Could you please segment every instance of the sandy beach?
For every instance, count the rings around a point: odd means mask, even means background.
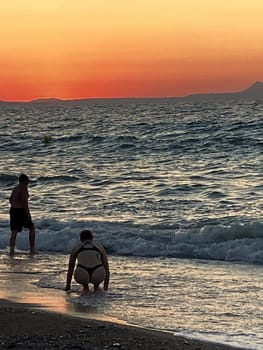
[[[140,350],[154,349],[163,350],[175,349],[182,350],[225,350],[238,348],[216,343],[213,339],[209,342],[191,339],[176,335],[172,333],[134,326],[112,317],[100,310],[99,313],[95,308],[72,302],[79,297],[78,292],[66,293],[63,289],[45,288],[39,288],[38,283],[40,276],[41,265],[36,268],[36,264],[41,262],[40,257],[32,260],[26,255],[18,254],[16,258],[11,259],[5,255],[1,255],[0,265],[1,269],[0,276],[1,283],[0,296],[0,349],[88,349],[101,350],[105,349]],[[37,270],[33,273],[31,263]]]
[[[215,344],[202,342],[172,335],[168,333],[155,331],[103,321],[92,319],[86,319],[74,317],[68,315],[40,310],[32,305],[16,303],[1,299],[0,302],[0,322],[1,326],[0,345],[0,349],[91,349],[97,350],[108,349],[122,349],[145,350],[149,349],[167,350],[171,349],[190,350],[224,350],[233,348],[226,346]]]

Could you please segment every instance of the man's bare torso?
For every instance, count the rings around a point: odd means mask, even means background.
[[[13,190],[9,200],[12,208],[23,208],[28,209],[28,200],[29,196],[28,192],[27,187],[25,184],[21,183],[16,186],[15,187]]]

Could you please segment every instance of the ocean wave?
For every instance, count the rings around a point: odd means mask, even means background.
[[[95,103],[85,106],[31,104],[4,106],[0,118],[3,142],[1,164],[0,218],[8,218],[10,192],[20,172],[25,172],[35,181],[29,185],[31,211],[37,227],[37,249],[44,251],[69,251],[80,230],[88,225],[107,248],[109,253],[119,255],[188,257],[195,259],[233,260],[256,263],[262,263],[262,223],[257,228],[254,220],[261,217],[262,207],[262,103],[184,103],[155,100],[148,103],[139,101]],[[9,236],[9,222],[0,222],[0,242],[2,247],[7,247]],[[27,249],[28,243],[27,231],[19,234],[17,244],[22,249]]]
[[[5,173],[0,173],[0,182],[1,186],[6,185],[12,185],[16,182],[18,178],[17,176]]]
[[[40,183],[52,183],[54,182],[62,184],[66,182],[71,182],[78,181],[79,179],[78,177],[69,175],[58,175],[54,176],[41,176],[34,180]]]
[[[113,222],[81,221],[62,222],[55,220],[46,219],[36,221],[37,233],[37,250],[44,252],[60,252],[67,253],[78,240],[79,232],[83,229],[88,227],[94,232],[95,238],[103,244],[109,254],[123,256],[134,256],[154,258],[158,257],[200,259],[207,260],[232,261],[254,264],[263,264],[263,223],[259,221],[252,221],[246,224],[235,223],[229,226],[217,225],[205,225],[198,230],[191,228],[183,232],[180,227],[170,227],[135,225],[128,222],[120,223]],[[5,249],[8,244],[9,235],[7,228],[9,223],[5,220],[1,220],[0,237],[0,248]],[[28,250],[28,234],[26,230],[18,235],[17,242],[18,249]]]

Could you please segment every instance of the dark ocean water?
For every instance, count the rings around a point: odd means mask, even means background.
[[[163,259],[172,269],[169,273],[176,280],[176,265],[174,259],[192,264],[191,269],[205,261],[208,267],[207,274],[212,277],[220,263],[246,270],[248,279],[252,268],[262,272],[263,256],[263,222],[262,218],[263,200],[263,103],[255,100],[251,101],[219,103],[190,103],[156,99],[152,100],[122,100],[95,101],[85,104],[0,104],[0,141],[1,147],[0,170],[0,247],[4,252],[8,243],[9,231],[8,213],[9,209],[8,198],[19,174],[24,171],[32,180],[29,186],[31,212],[37,228],[37,248],[42,254],[60,253],[62,258],[77,240],[79,231],[85,228],[92,228],[96,237],[106,248],[113,259],[128,259],[128,265],[143,260],[153,268],[152,261],[162,269]],[[17,239],[17,248],[22,251],[27,249],[27,232],[23,232]],[[255,332],[255,340],[248,340],[249,346],[257,344],[259,332],[252,327],[251,332]],[[230,339],[236,344],[247,344],[242,337]],[[172,321],[173,308],[167,322],[163,319],[165,329]],[[262,280],[258,281],[257,290],[263,291]],[[219,331],[226,336],[229,325]],[[257,305],[262,309],[262,298],[257,298]],[[191,329],[190,334],[200,334],[199,330]],[[171,282],[170,295],[176,286]],[[180,272],[188,269],[184,265]],[[222,280],[229,281],[229,275]],[[190,294],[187,288],[184,295]],[[243,330],[248,326],[242,324]]]
[[[74,239],[77,231],[89,225],[98,234],[112,253],[120,255],[160,256],[184,257],[223,260],[234,260],[263,264],[263,226],[262,222],[263,196],[263,104],[258,101],[223,103],[179,103],[172,100],[129,100],[122,101],[95,102],[85,105],[5,104],[0,107],[1,132],[0,137],[1,151],[0,168],[1,198],[0,207],[3,227],[7,224],[5,220],[8,216],[8,197],[21,171],[26,173],[34,180],[30,185],[32,213],[39,229],[38,249],[43,250],[67,251],[69,247],[58,236],[65,235],[66,243]],[[6,234],[2,232],[0,243],[5,248]]]

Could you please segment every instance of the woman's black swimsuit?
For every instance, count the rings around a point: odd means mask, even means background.
[[[80,252],[88,250],[93,250],[99,252],[101,256],[101,251],[95,246],[92,243],[88,242],[89,243],[85,243],[77,252],[77,256]],[[91,279],[92,274],[95,270],[103,265],[101,263],[93,267],[87,267],[83,265],[79,264],[77,266],[87,271],[89,275],[90,279]],[[85,247],[86,244],[88,244],[91,246],[89,247]]]

